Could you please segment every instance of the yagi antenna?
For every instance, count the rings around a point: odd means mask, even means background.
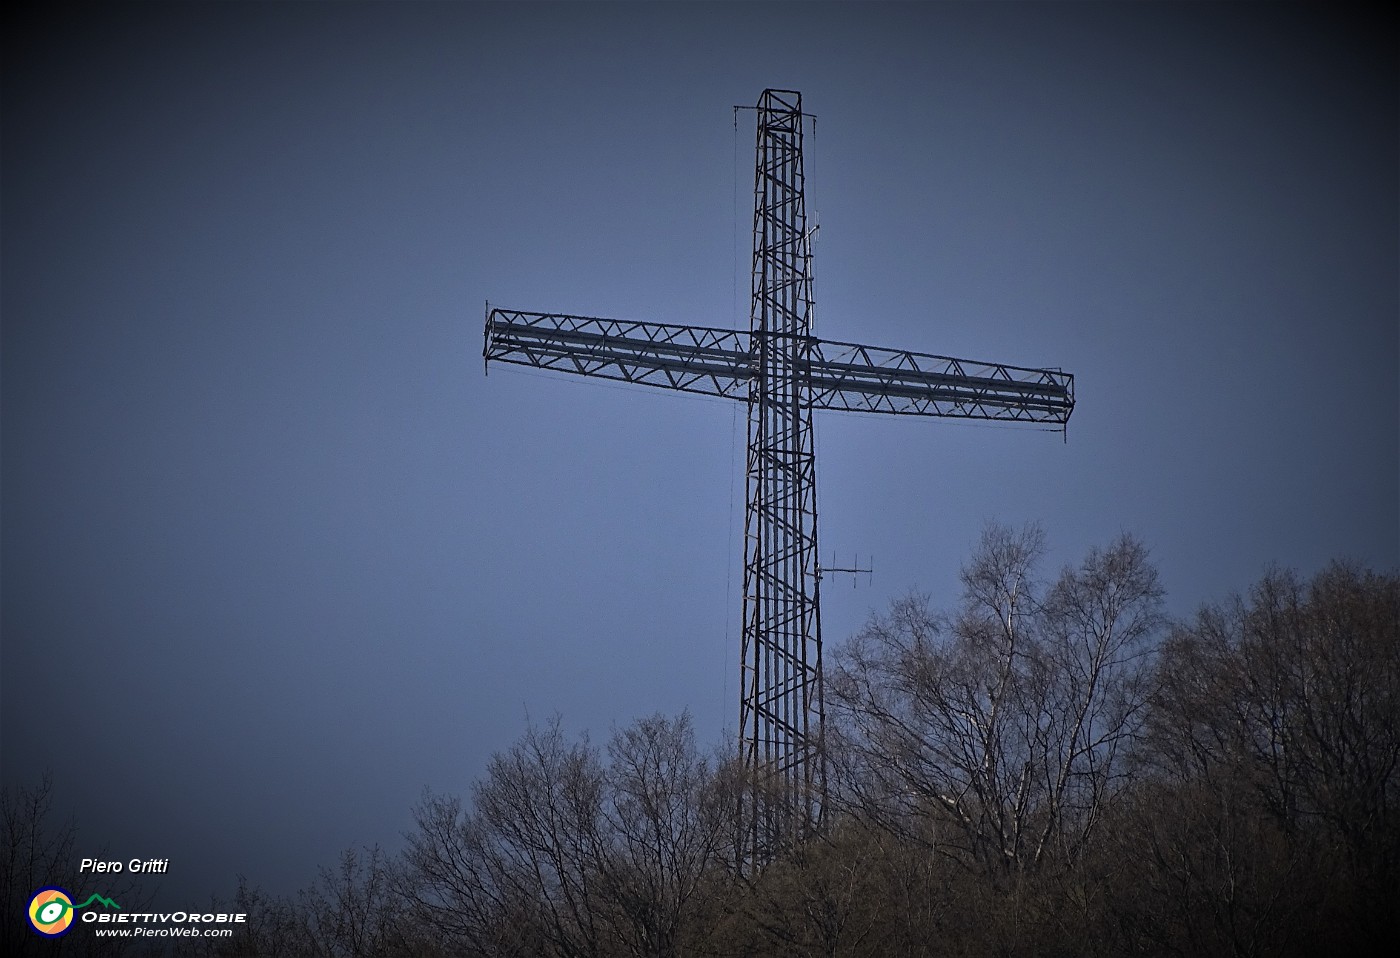
[[[835,565],[835,553],[833,553],[832,565],[818,568],[818,579],[828,573],[843,573],[852,575],[853,589],[857,587],[859,574],[867,574],[867,586],[873,586],[873,556],[867,558],[869,565],[865,568],[860,567],[858,553],[854,556],[852,567],[839,567]]]

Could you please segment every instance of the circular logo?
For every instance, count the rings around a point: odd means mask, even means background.
[[[31,899],[28,908],[29,922],[36,932],[47,937],[58,937],[69,931],[73,921],[73,905],[70,894],[65,890],[54,886],[39,890]]]

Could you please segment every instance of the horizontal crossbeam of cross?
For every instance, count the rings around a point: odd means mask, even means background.
[[[750,333],[712,328],[487,308],[484,359],[662,387],[747,401],[762,345]],[[1074,406],[1073,375],[1054,369],[1036,369],[808,338],[801,370],[812,409],[1066,424]]]

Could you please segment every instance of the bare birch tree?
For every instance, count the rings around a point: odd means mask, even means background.
[[[838,656],[831,684],[844,799],[855,812],[956,858],[996,871],[1034,870],[1050,858],[1073,861],[1126,775],[1125,746],[1141,722],[1148,647],[1161,621],[1161,590],[1144,546],[1127,536],[1066,569],[1047,590],[1036,577],[1044,550],[1044,535],[1033,525],[1018,532],[990,524],[975,555],[962,571],[963,600],[952,617],[938,615],[919,597],[898,602],[889,615],[875,618]]]

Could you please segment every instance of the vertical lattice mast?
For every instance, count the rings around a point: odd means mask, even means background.
[[[811,389],[811,295],[805,213],[801,98],[798,92],[766,90],[758,102],[750,346],[755,371],[749,387],[743,626],[741,652],[740,751],[754,785],[745,815],[751,859],[758,862],[817,822],[826,788],[822,729],[824,708],[821,661]]]

